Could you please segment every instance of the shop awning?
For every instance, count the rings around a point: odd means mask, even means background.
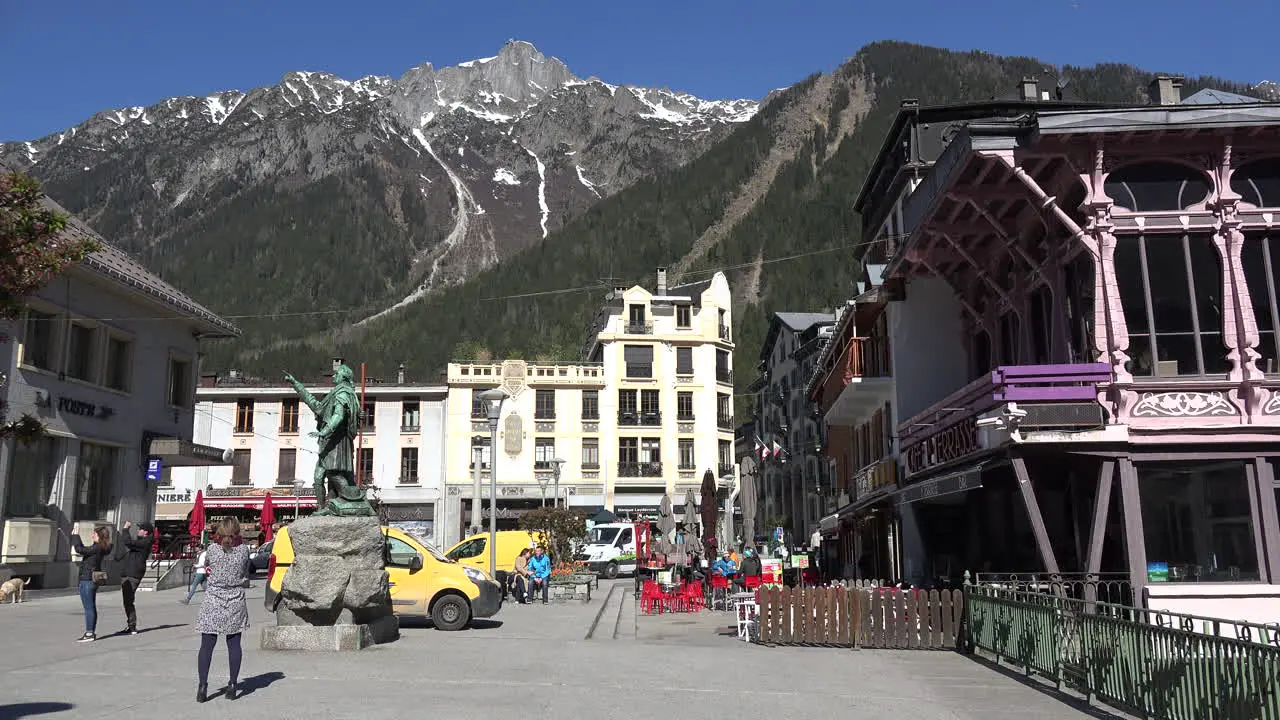
[[[989,463],[984,462],[976,464],[964,469],[944,474],[918,482],[912,483],[901,489],[894,496],[896,503],[902,505],[968,491],[982,487],[982,472]]]
[[[147,451],[148,457],[161,458],[165,467],[221,466],[231,464],[230,451],[220,448],[200,444],[174,437],[157,437],[150,440]]]
[[[204,498],[205,509],[223,508],[260,509],[264,501],[264,495],[220,496],[206,496]],[[278,496],[273,496],[273,506],[280,510],[286,510],[293,507],[308,508],[316,508],[316,501],[314,496]]]

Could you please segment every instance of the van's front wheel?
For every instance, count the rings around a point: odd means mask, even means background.
[[[437,629],[445,631],[456,631],[464,628],[469,624],[471,614],[469,605],[465,599],[455,595],[447,595],[436,602],[431,611],[431,615],[433,623]]]
[[[616,579],[619,573],[619,568],[617,562],[609,562],[602,572],[603,578],[611,580]]]

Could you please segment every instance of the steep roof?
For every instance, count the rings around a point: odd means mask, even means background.
[[[66,215],[68,219],[64,233],[79,239],[90,239],[99,245],[100,249],[89,256],[81,263],[84,268],[160,302],[200,325],[204,334],[211,337],[235,337],[240,335],[240,330],[230,322],[220,317],[146,269],[124,251],[110,243],[76,216],[72,214],[52,199],[44,196],[41,202],[46,207]],[[8,165],[0,163],[0,173],[14,172]]]
[[[802,332],[816,325],[825,324],[833,324],[835,320],[834,315],[825,313],[806,313],[774,312],[771,318],[769,330],[760,350],[760,361],[767,361],[781,331],[784,326],[793,332]]]
[[[834,323],[835,319],[834,315],[829,313],[783,312],[778,312],[774,315],[791,330],[799,332],[805,331],[815,325],[826,323]]]
[[[1259,99],[1225,91],[1209,88],[1205,88],[1182,100],[1180,104],[1189,105],[1243,104],[1254,104],[1263,102]]]

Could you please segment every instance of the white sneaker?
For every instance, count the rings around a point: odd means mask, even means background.
[[[79,643],[83,643],[92,642],[96,640],[96,635],[93,633],[85,633],[75,641]]]

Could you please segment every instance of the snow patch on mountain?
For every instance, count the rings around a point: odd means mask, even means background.
[[[601,194],[596,189],[596,185],[586,179],[580,166],[574,163],[574,168],[581,184],[585,187],[597,198],[602,198]]]
[[[425,279],[410,293],[397,303],[377,313],[362,319],[355,324],[360,326],[403,308],[427,295],[437,285],[442,259],[465,239],[469,230],[471,209],[480,207],[469,190],[452,168],[441,159],[425,136],[420,128],[415,128],[411,134],[445,172],[453,185],[457,200],[457,208],[454,227],[438,247],[432,249],[434,256],[431,267]],[[483,214],[482,210],[476,214]]]
[[[493,181],[500,184],[509,185],[520,185],[521,183],[511,170],[504,168],[499,168],[494,172]]]
[[[524,148],[527,153],[532,156],[536,163],[539,177],[538,201],[541,214],[540,225],[543,239],[547,238],[548,232],[547,223],[549,215],[549,208],[546,199],[546,187],[545,166],[535,153],[527,148]]]

